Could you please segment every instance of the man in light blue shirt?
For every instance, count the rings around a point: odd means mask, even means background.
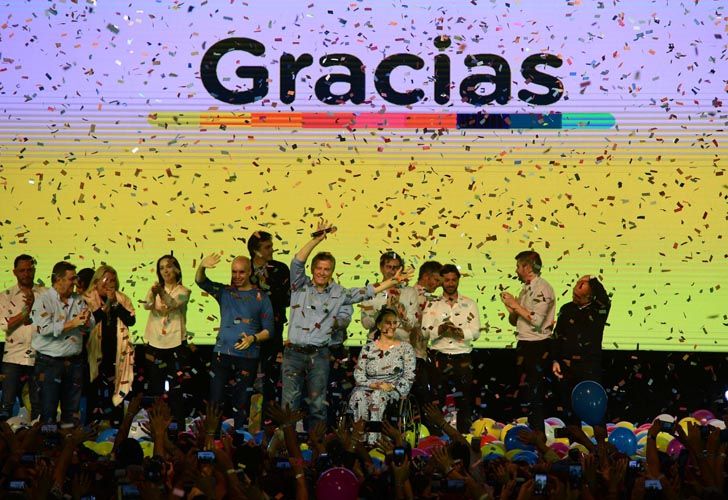
[[[300,407],[304,382],[307,388],[307,400],[310,414],[309,429],[319,421],[326,422],[326,391],[330,366],[329,359],[329,346],[332,342],[332,335],[340,326],[337,321],[341,308],[372,298],[375,294],[386,290],[408,279],[412,273],[400,273],[376,286],[370,284],[361,288],[345,288],[331,281],[336,262],[334,256],[327,252],[321,252],[314,256],[311,265],[311,278],[305,275],[305,263],[313,249],[337,229],[324,221],[319,223],[317,231],[312,234],[312,239],[298,251],[291,264],[291,300],[288,330],[288,343],[285,348],[282,369],[283,388],[281,404],[295,410]]]
[[[40,419],[43,424],[52,424],[56,422],[58,404],[61,403],[61,427],[69,428],[80,422],[79,408],[82,390],[83,371],[82,352],[84,335],[88,335],[94,321],[82,297],[73,292],[76,279],[76,266],[62,260],[53,267],[51,278],[52,288],[38,297],[33,306],[32,315],[33,323],[37,329],[37,334],[32,336],[32,346],[36,352],[35,377],[40,389]]]

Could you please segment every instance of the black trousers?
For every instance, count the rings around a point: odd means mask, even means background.
[[[550,367],[549,353],[551,345],[551,339],[537,341],[518,341],[516,349],[517,366],[519,377],[519,388],[518,393],[522,411],[528,418],[529,426],[534,430],[544,431],[544,396],[545,386],[544,379],[546,372]]]
[[[469,433],[472,422],[472,387],[473,371],[470,354],[462,354],[450,355],[431,350],[431,358],[433,362],[431,373],[431,382],[435,392],[441,404],[445,402],[445,398],[449,393],[454,396],[457,409],[457,430],[461,433]]]
[[[161,349],[148,345],[146,346],[144,367],[145,371],[145,395],[156,397],[168,394],[168,401],[173,418],[178,422],[183,424],[188,413],[185,406],[183,386],[184,378],[189,372],[189,350],[185,342],[176,348]],[[168,382],[168,390],[165,392],[165,382]]]

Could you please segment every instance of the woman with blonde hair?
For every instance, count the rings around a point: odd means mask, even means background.
[[[90,334],[87,345],[91,386],[87,414],[87,421],[110,420],[112,425],[118,426],[123,416],[123,408],[121,404],[125,397],[130,392],[133,379],[134,349],[128,327],[133,326],[136,320],[133,306],[130,299],[118,290],[119,284],[118,274],[112,266],[102,265],[94,273],[84,298],[97,323]]]

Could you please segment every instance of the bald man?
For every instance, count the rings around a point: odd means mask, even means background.
[[[216,299],[219,304],[221,319],[211,365],[212,378],[210,388],[209,401],[214,404],[222,403],[227,383],[232,385],[227,393],[232,397],[232,410],[236,429],[244,429],[247,424],[250,407],[250,401],[256,376],[260,353],[260,344],[270,340],[275,331],[273,310],[268,294],[251,284],[251,262],[249,258],[240,256],[232,260],[230,285],[210,281],[205,270],[213,268],[220,262],[220,254],[211,254],[202,260],[197,270],[195,280],[198,286]]]

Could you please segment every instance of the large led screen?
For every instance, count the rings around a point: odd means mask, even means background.
[[[483,331],[476,347],[502,349],[515,341],[497,294],[504,289],[517,293],[514,254],[530,248],[542,253],[545,277],[554,286],[560,305],[570,300],[573,283],[583,274],[598,275],[614,298],[604,348],[705,351],[728,348],[726,239],[728,182],[722,153],[726,144],[726,4],[722,1],[679,2],[525,1],[417,2],[65,1],[6,1],[0,9],[0,286],[11,287],[13,258],[23,252],[37,257],[37,277],[48,285],[51,266],[63,258],[85,268],[108,262],[119,270],[123,290],[139,304],[155,279],[156,258],[172,250],[183,264],[184,281],[194,291],[187,322],[197,344],[213,343],[219,317],[216,304],[193,285],[194,270],[204,254],[224,251],[226,262],[208,274],[227,282],[229,258],[246,252],[246,238],[261,228],[276,235],[277,259],[288,262],[321,217],[334,221],[339,231],[320,247],[337,255],[336,280],[351,286],[378,279],[379,254],[393,248],[415,267],[430,259],[458,264],[463,272],[460,292],[479,301]],[[139,305],[135,337],[140,343],[146,316]],[[357,320],[349,329],[354,345],[364,339]]]

